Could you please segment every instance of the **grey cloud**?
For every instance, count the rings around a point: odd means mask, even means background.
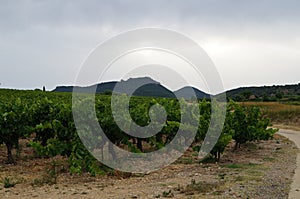
[[[179,0],[154,0],[150,1],[132,0],[113,0],[91,1],[77,0],[73,1],[69,0],[65,1],[33,1],[28,0],[24,1],[3,1],[0,8],[1,17],[0,22],[2,27],[16,28],[29,27],[33,25],[63,25],[70,24],[74,25],[87,24],[96,25],[94,24],[112,23],[118,25],[125,23],[139,23],[143,21],[152,21],[169,23],[173,21],[177,23],[192,21],[201,21],[215,23],[237,22],[242,23],[267,23],[279,21],[299,21],[299,14],[300,2],[295,0],[282,1],[278,0],[265,0],[257,1],[235,0],[223,0],[219,1],[215,0],[207,1],[189,0],[185,1]]]
[[[5,78],[5,83],[12,86],[21,87],[23,83],[16,84],[12,74],[19,67],[24,67],[31,73],[35,72],[41,77],[37,80],[30,79],[29,74],[18,80],[26,82],[26,87],[32,87],[38,84],[46,84],[53,87],[57,84],[66,83],[71,84],[75,73],[67,74],[71,70],[75,70],[80,64],[89,51],[102,41],[122,31],[135,28],[152,26],[172,29],[189,35],[196,40],[204,43],[212,37],[217,39],[221,38],[233,43],[237,43],[241,41],[253,41],[281,48],[283,53],[286,47],[286,52],[299,49],[300,21],[300,1],[294,0],[283,1],[279,0],[212,0],[208,1],[194,0],[153,0],[149,1],[143,0],[92,0],[88,1],[80,0],[36,0],[8,1],[0,2],[0,81]],[[282,54],[282,60],[287,59],[287,63],[294,67],[297,63]],[[58,78],[51,80],[50,75]],[[42,71],[49,71],[47,75]]]

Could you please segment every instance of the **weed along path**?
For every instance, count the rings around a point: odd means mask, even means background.
[[[296,168],[294,177],[289,196],[289,199],[299,199],[300,197],[300,153],[298,153],[297,158],[297,168]],[[299,131],[287,130],[283,129],[279,131],[279,134],[284,136],[286,137],[295,143],[298,148],[300,149],[300,133]]]

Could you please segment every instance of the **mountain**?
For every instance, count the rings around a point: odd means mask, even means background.
[[[193,87],[191,87],[187,86],[189,87],[184,87],[174,92],[174,93],[178,98],[182,98],[189,99],[193,97],[194,96],[193,93],[194,91],[194,93],[198,99],[202,99],[205,98],[209,99],[210,97],[210,95],[199,90]]]
[[[113,91],[117,93],[123,93],[130,94],[130,92],[134,90],[133,96],[137,96],[158,97],[173,98],[177,97],[173,94],[174,93],[163,86],[159,83],[148,77],[144,77],[142,78],[131,78],[125,81],[124,80],[118,81],[120,82],[115,81],[102,83],[86,87],[61,86],[56,87],[53,91],[56,92],[73,92],[73,88],[74,89],[78,92],[82,92],[89,93],[94,92],[96,89],[96,93],[103,93],[107,92],[109,93]],[[135,89],[135,88],[140,85],[144,85],[142,86],[135,90]],[[119,86],[115,89],[116,84],[117,85]]]
[[[189,99],[192,97],[191,92],[194,92],[198,99],[206,98],[209,99],[210,95],[201,91],[196,88],[187,86],[173,92],[166,88],[158,82],[148,77],[143,77],[139,78],[131,78],[126,81],[122,80],[118,82],[116,81],[106,82],[86,87],[60,86],[56,87],[53,91],[58,92],[73,92],[73,87],[79,92],[83,92],[90,93],[96,91],[96,93],[110,93],[113,91],[117,93],[123,93],[130,94],[131,89],[136,91],[133,94],[133,96],[162,97],[169,98],[176,98],[176,97]],[[275,86],[247,87],[244,87],[230,90],[226,92],[227,98],[236,101],[268,101],[287,100],[300,101],[300,83],[295,85]],[[135,89],[138,85],[143,85],[136,90]],[[116,84],[119,87],[115,88]]]
[[[173,92],[169,90],[163,86],[159,84],[149,84],[142,86],[136,90],[133,94],[133,96],[142,96],[155,97],[172,98],[176,98],[176,97]]]

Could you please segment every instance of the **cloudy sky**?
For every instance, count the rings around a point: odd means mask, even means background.
[[[150,0],[96,0],[92,1],[78,0],[44,0],[36,1],[30,0],[16,1],[2,0],[0,4],[0,87],[24,89],[40,88],[45,85],[49,91],[59,85],[72,85],[83,61],[98,44],[122,32],[138,28],[149,27],[165,28],[180,32],[197,42],[207,53],[214,63],[223,81],[225,90],[242,86],[285,84],[300,83],[300,2],[296,0],[257,0],[252,1],[244,0],[212,0],[208,1],[194,0]]]

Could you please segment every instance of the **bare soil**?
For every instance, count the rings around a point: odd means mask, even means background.
[[[35,158],[32,149],[26,146],[28,140],[21,140],[22,151],[15,165],[5,165],[6,151],[4,146],[0,146],[0,198],[104,198],[190,198],[287,198],[290,188],[296,166],[296,158],[298,150],[294,143],[284,137],[276,134],[274,140],[244,144],[241,149],[233,152],[233,143],[227,148],[219,163],[200,163],[197,159],[197,154],[190,150],[176,162],[163,169],[144,175],[131,174],[114,171],[109,172],[101,176],[93,177],[88,174],[76,175],[71,175],[68,170],[68,164],[65,157],[58,157],[45,159],[41,158]],[[14,186],[9,188],[4,188],[4,184]]]

